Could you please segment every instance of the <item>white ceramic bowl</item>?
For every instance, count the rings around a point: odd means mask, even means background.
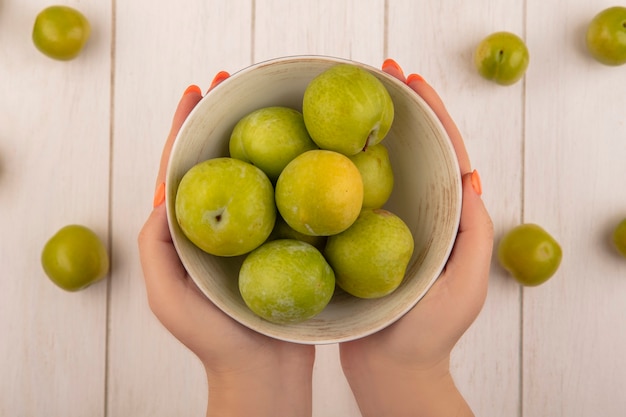
[[[460,216],[462,191],[457,159],[447,134],[432,111],[419,96],[404,84],[378,69],[352,61],[322,56],[297,56],[280,58],[256,64],[231,75],[203,98],[185,121],[172,150],[166,180],[166,201],[169,224],[175,246],[186,269],[199,288],[213,303],[238,322],[263,334],[282,340],[308,344],[325,344],[353,340],[378,331],[393,323],[411,309],[425,294],[439,276],[448,258],[456,237]],[[199,249],[185,237],[176,222],[174,206],[177,187],[183,175],[196,163],[213,157],[228,156],[228,142],[231,130],[240,118],[258,108],[277,105],[289,106],[300,110],[304,91],[308,83],[317,75],[333,65],[346,62],[363,67],[379,78],[389,91],[395,105],[395,118],[390,132],[383,142],[388,148],[395,175],[395,188],[385,208],[402,217],[412,231],[415,242],[415,250],[402,285],[389,296],[371,300],[357,299],[338,290],[323,312],[308,321],[290,325],[273,324],[260,318],[250,311],[239,294],[237,279],[239,268],[244,257],[223,258],[210,255]]]

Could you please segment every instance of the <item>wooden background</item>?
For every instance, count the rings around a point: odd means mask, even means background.
[[[158,323],[147,306],[135,240],[150,210],[159,156],[179,97],[191,82],[206,88],[219,69],[233,72],[259,61],[285,55],[320,54],[349,58],[379,67],[386,57],[394,57],[408,73],[418,72],[439,91],[464,135],[473,163],[483,178],[484,198],[496,227],[496,243],[504,231],[522,222],[538,222],[562,243],[564,263],[553,280],[538,288],[520,288],[494,261],[488,298],[482,313],[454,350],[453,375],[478,417],[618,417],[626,415],[626,262],[608,245],[610,230],[626,213],[626,67],[604,67],[586,54],[583,39],[588,20],[614,0],[478,0],[467,2],[452,0],[189,0],[161,2],[150,0],[65,0],[60,2],[80,9],[92,23],[93,35],[79,59],[56,63],[35,50],[30,37],[35,15],[50,3],[45,0],[0,0],[0,416],[143,417],[204,415],[207,398],[205,377],[201,364]],[[61,227],[74,222],[92,227],[107,243],[113,260],[110,278],[79,293],[65,293],[49,282],[40,268],[40,252],[46,240]],[[508,29],[526,39],[532,58],[525,80],[509,88],[482,80],[473,69],[471,55],[476,44],[489,33]],[[351,417],[360,415],[338,365],[336,345],[319,347],[314,377],[314,416],[319,417]]]

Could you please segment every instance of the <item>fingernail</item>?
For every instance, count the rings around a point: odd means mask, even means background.
[[[230,76],[231,75],[227,72],[225,71],[221,71],[217,73],[212,81],[208,91],[212,90],[215,87]]]
[[[407,78],[407,84],[411,84],[413,82],[425,82],[424,78],[418,74],[412,73],[414,74],[410,74]]]
[[[471,179],[471,184],[474,190],[479,196],[482,195],[482,183],[480,177],[477,170],[474,170],[471,174],[470,181]]]
[[[200,87],[199,87],[196,85],[191,85],[189,86],[188,86],[183,95],[192,94],[190,93],[202,94]]]
[[[154,195],[153,206],[155,208],[159,206],[164,203],[165,199],[165,183],[161,182],[157,187]]]
[[[402,69],[396,61],[390,58],[388,58],[384,60],[382,67],[383,71],[390,69],[394,69],[399,72],[402,76],[404,79],[404,73]]]

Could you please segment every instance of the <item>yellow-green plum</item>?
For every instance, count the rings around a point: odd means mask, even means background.
[[[529,52],[523,40],[513,33],[503,31],[490,34],[479,43],[474,52],[474,64],[480,75],[486,79],[493,81],[500,85],[512,85],[521,79],[525,73],[529,64]]]
[[[302,113],[292,108],[277,106],[260,108],[243,117],[235,126],[230,136],[229,147],[230,156],[253,164],[265,172],[272,182],[275,182],[286,165],[296,156],[308,150],[317,149],[317,147],[310,137],[304,123]]]
[[[606,9],[598,13],[592,20],[587,28],[586,39],[586,44],[589,51],[596,60],[606,65],[615,66],[626,64],[626,7],[620,6],[615,6]]]
[[[77,10],[68,6],[54,5],[46,8],[40,12],[37,16],[33,27],[32,36],[33,43],[40,52],[51,58],[64,61],[70,60],[77,57],[90,37],[91,27],[89,22],[85,16]]]
[[[626,257],[626,218],[619,223],[618,223],[613,232],[612,237],[613,243],[615,247],[622,256]]]
[[[361,209],[363,200],[363,183],[359,170],[347,156],[333,151],[323,150],[310,150],[296,157],[286,166],[277,181],[275,191],[276,206],[280,214],[290,227],[301,233],[316,236],[329,236],[340,232],[348,228],[356,219]]]
[[[258,168],[248,163],[233,158],[221,157],[200,162],[187,171],[181,180],[176,194],[175,213],[178,224],[187,238],[198,247],[208,253],[219,256],[237,256],[250,252],[262,244],[269,236],[274,226],[276,215],[273,187],[267,175]]]
[[[547,231],[537,224],[525,223],[517,226],[506,232],[498,246],[498,258],[501,265],[507,271],[520,283],[526,286],[536,286],[545,282],[555,274],[558,269],[562,259],[562,250],[559,244]]]
[[[406,269],[414,251],[414,241],[411,231],[400,217],[384,209],[364,209],[352,226],[343,232],[328,238],[324,253],[335,273],[337,285],[348,293],[356,297],[369,299],[383,297],[394,291],[402,282],[406,273]]]
[[[382,82],[367,70],[351,64],[338,64],[321,73],[310,82],[304,92],[302,112],[307,129],[313,140],[320,148],[335,151],[349,156],[358,153],[367,146],[375,145],[384,139],[391,127],[394,117],[394,107],[392,99]]]
[[[109,271],[109,258],[106,248],[94,231],[82,225],[68,225],[57,231],[47,242],[44,246],[41,257],[41,261],[44,271],[51,281],[64,290],[74,292],[87,287],[104,278]]]
[[[394,182],[394,175],[387,148],[381,143],[375,145],[369,146],[362,151],[350,157],[352,161],[357,167],[362,176],[364,192],[363,201],[363,208],[382,208],[389,198],[393,190]]]
[[[334,272],[325,259],[321,252],[311,245],[297,240],[283,239],[265,243],[247,256],[242,264],[239,275],[239,289],[244,302],[254,313],[268,321],[279,324],[298,323],[316,316],[328,305],[334,292],[335,284]]]

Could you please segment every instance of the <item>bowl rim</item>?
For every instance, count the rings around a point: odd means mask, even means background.
[[[429,114],[430,121],[446,141],[442,145],[448,148],[447,152],[455,156],[451,162],[456,175],[454,191],[457,204],[452,214],[454,229],[458,231],[461,215],[463,191],[460,169],[454,146],[445,128],[433,110],[424,99],[405,83],[377,68],[367,64],[349,59],[327,55],[304,54],[302,55],[289,55],[263,60],[240,69],[234,72],[227,78],[204,95],[200,101],[192,110],[181,126],[172,146],[166,170],[166,215],[169,229],[175,248],[180,257],[179,247],[175,235],[175,218],[169,196],[168,186],[173,187],[167,182],[171,177],[172,160],[176,153],[176,148],[180,143],[179,138],[184,135],[188,125],[194,118],[195,113],[200,112],[202,108],[202,101],[212,93],[227,87],[238,78],[261,67],[296,61],[305,61],[309,60],[340,64],[354,64],[382,77],[413,95],[414,99],[421,102],[422,110]],[[364,331],[344,335],[340,337],[311,337],[307,338],[291,337],[286,332],[275,332],[265,328],[260,329],[252,325],[245,320],[225,309],[221,302],[208,294],[198,285],[201,292],[205,297],[229,317],[250,329],[266,336],[289,342],[302,344],[321,345],[339,343],[350,341],[365,337],[380,331],[396,322],[414,308],[417,304],[429,291],[441,275],[453,249],[456,241],[456,234],[450,241],[443,256],[433,275],[421,294],[403,307],[396,315],[377,326],[373,326]],[[190,279],[197,285],[195,276],[189,272]]]

